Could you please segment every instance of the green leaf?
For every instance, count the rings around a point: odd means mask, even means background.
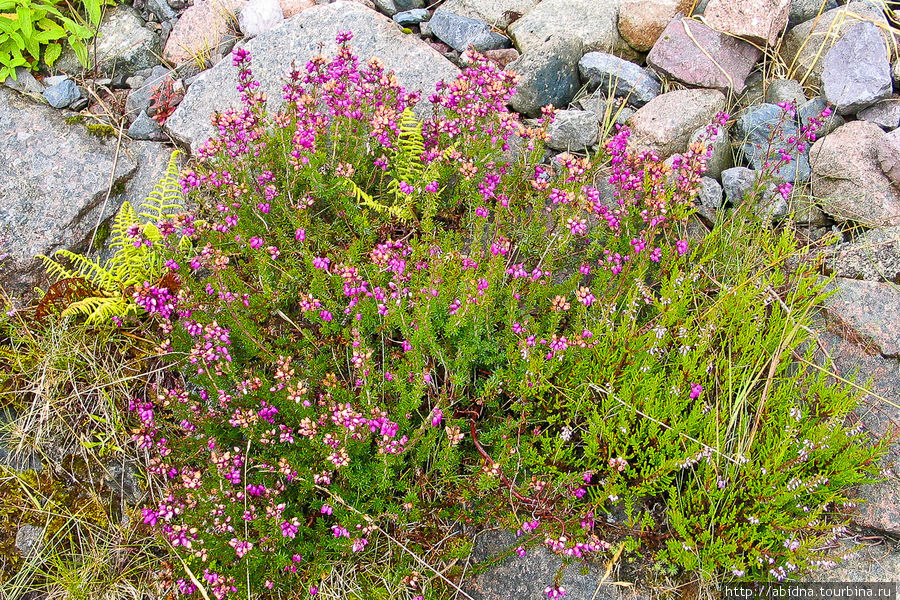
[[[44,61],[48,66],[52,66],[59,57],[61,53],[62,49],[61,45],[57,43],[51,43],[46,46],[44,54]]]
[[[57,31],[42,31],[36,32],[33,38],[37,41],[42,44],[46,44],[59,39],[65,37],[65,32],[61,29]]]
[[[102,13],[101,8],[101,0],[83,0],[88,13],[91,24],[97,27],[99,26]]]
[[[86,45],[76,36],[73,34],[68,37],[69,42],[82,66],[86,68],[90,68],[90,64],[88,52]]]
[[[34,32],[31,16],[31,12],[27,7],[19,6],[16,10],[17,18],[18,16],[19,28],[26,40],[32,36]]]

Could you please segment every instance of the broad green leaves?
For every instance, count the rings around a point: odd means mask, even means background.
[[[52,66],[62,53],[62,40],[66,38],[82,65],[89,66],[88,43],[98,29],[102,14],[102,7],[106,4],[112,4],[111,0],[84,0],[75,3],[80,12],[73,12],[67,7],[57,8],[58,0],[1,0],[0,5],[0,82],[8,77],[16,78],[15,67],[37,68],[41,61],[48,66]]]

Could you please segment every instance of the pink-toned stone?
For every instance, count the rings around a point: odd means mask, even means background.
[[[683,152],[687,149],[691,136],[697,129],[710,123],[717,113],[725,109],[726,101],[725,95],[719,91],[708,89],[677,90],[658,96],[639,109],[629,119],[627,123],[631,130],[629,149],[634,152],[653,151],[660,157],[664,159],[676,153]]]
[[[900,186],[900,129],[896,129],[886,135],[877,142],[877,158],[882,171],[890,180],[896,186]]]
[[[236,22],[238,12],[247,0],[196,0],[195,4],[184,11],[169,36],[163,54],[164,59],[178,66],[201,58],[206,60],[214,53],[215,49]]]
[[[774,45],[788,24],[791,0],[710,0],[705,10],[704,15],[707,24],[714,29],[747,39],[758,44]]]
[[[283,15],[285,19],[289,18],[315,5],[315,0],[279,0],[282,9]]]
[[[886,135],[880,127],[867,121],[852,121],[838,128],[828,135],[816,141],[810,150],[811,182],[813,195],[818,199],[824,211],[839,221],[848,220],[870,227],[879,227],[900,225],[900,195],[880,166],[878,158],[878,146]]]
[[[618,27],[620,34],[631,47],[641,52],[645,52],[651,49],[667,26],[679,13],[688,14],[693,4],[693,0],[622,0],[619,6]]]
[[[518,51],[513,48],[504,49],[488,50],[483,53],[486,58],[497,64],[500,69],[504,68],[509,64],[517,59],[520,55]]]
[[[653,69],[669,78],[691,86],[716,89],[725,92],[731,91],[739,93],[745,88],[745,80],[761,55],[760,51],[750,43],[714,30],[698,21],[687,18],[671,20],[647,57],[647,62]]]

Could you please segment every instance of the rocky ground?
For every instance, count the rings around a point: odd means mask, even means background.
[[[352,30],[358,56],[379,56],[407,88],[430,91],[438,80],[452,80],[464,65],[462,51],[471,46],[522,77],[511,107],[532,118],[548,103],[561,108],[547,143],[552,150],[592,151],[615,122],[630,125],[633,145],[667,158],[686,150],[720,110],[732,113],[728,131],[718,135],[699,202],[699,231],[740,202],[775,151],[793,155],[777,176],[794,187],[789,201],[770,190],[756,208],[764,219],[780,223],[789,219],[808,240],[832,240],[818,256],[826,274],[835,274],[836,293],[823,308],[818,342],[821,357],[832,356],[839,376],[872,385],[858,416],[875,437],[888,435],[900,418],[900,134],[900,64],[892,3],[868,1],[790,0],[448,0],[425,6],[423,0],[193,0],[132,0],[108,9],[91,55],[97,68],[85,72],[73,54],[63,54],[51,73],[35,76],[21,69],[0,91],[0,284],[18,296],[40,281],[34,256],[63,248],[85,250],[97,228],[126,201],[141,201],[158,180],[174,144],[194,151],[212,133],[208,114],[236,103],[235,69],[226,57],[237,44],[252,51],[255,72],[272,101],[279,99],[280,79],[290,66],[332,49],[337,30]],[[892,547],[900,531],[900,444],[895,444],[884,465],[885,481],[860,491],[870,501],[858,507],[852,536],[837,555],[861,541],[866,547],[835,570],[811,576],[818,580],[900,580],[900,559]],[[475,599],[534,598],[559,566],[552,554],[536,552],[473,578],[468,590]],[[618,567],[598,589],[603,572],[570,568],[566,576],[571,599],[633,596],[629,586],[617,585]],[[799,151],[771,135],[779,128],[793,136],[827,106],[834,110],[817,142]],[[471,560],[475,562],[510,545],[508,535],[485,534]],[[796,101],[797,119],[783,123],[779,103]]]

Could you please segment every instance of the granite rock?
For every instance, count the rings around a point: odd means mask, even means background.
[[[589,111],[576,110],[561,110],[557,112],[554,122],[549,125],[547,132],[548,138],[546,142],[547,147],[557,150],[581,151],[597,142],[599,130],[599,125],[595,114]]]
[[[824,57],[822,76],[824,100],[834,105],[838,113],[844,115],[854,113],[870,106],[879,100],[889,97],[892,91],[892,83],[888,49],[881,35],[879,28],[871,22],[862,22],[851,27]]]
[[[505,29],[514,21],[536,6],[540,0],[449,0],[441,5],[442,9],[455,14],[483,21],[494,27]]]
[[[81,126],[66,124],[64,115],[45,106],[38,105],[10,90],[0,87],[0,253],[7,256],[0,273],[0,283],[13,295],[24,294],[39,281],[41,274],[35,254],[50,255],[59,249],[77,249],[87,242],[96,224],[115,213],[119,205],[114,197],[104,203],[110,185],[117,187],[133,175],[137,164],[123,152],[116,158],[116,140],[102,140],[90,134]]]
[[[428,22],[431,33],[440,40],[459,52],[463,52],[471,47],[479,52],[501,48],[510,47],[511,43],[507,37],[492,31],[489,25],[483,21],[454,14],[443,9],[438,9]]]
[[[677,90],[658,96],[636,111],[628,121],[631,131],[629,146],[633,151],[654,150],[661,159],[686,150],[692,134],[698,129],[712,122],[716,114],[725,108],[726,98],[720,91],[706,89],[696,90]]]
[[[284,19],[283,10],[278,0],[250,0],[241,9],[238,16],[238,21],[241,31],[246,38],[252,38],[281,24]]]
[[[829,316],[853,331],[855,335],[876,350],[883,356],[896,358],[900,353],[900,330],[897,326],[900,321],[900,293],[892,283],[840,278],[836,278],[827,289],[837,291],[824,300],[824,309]]]
[[[872,122],[886,130],[893,130],[900,126],[900,96],[895,95],[890,98],[878,101],[857,113],[856,118]]]
[[[160,49],[158,36],[145,27],[140,14],[133,8],[124,3],[106,9],[99,29],[99,33],[91,45],[90,60],[94,61],[96,48],[96,68],[103,75],[123,74],[130,75],[142,69],[160,64]],[[70,73],[80,72],[82,67],[73,50],[68,45],[54,65],[54,70]]]
[[[693,87],[711,88],[725,92],[741,93],[745,86],[745,80],[760,56],[760,51],[749,43],[714,30],[696,20],[682,18],[671,21],[647,57],[647,64],[662,75]]]
[[[741,112],[736,121],[734,135],[742,152],[755,170],[762,171],[767,163],[777,163],[782,155],[791,157],[791,161],[783,165],[772,173],[777,179],[791,183],[808,181],[810,174],[809,160],[806,153],[799,153],[787,140],[799,138],[799,131],[796,121],[780,107],[774,104],[763,104],[751,107]]]
[[[790,11],[790,0],[742,0],[738,2],[733,0],[710,0],[704,12],[706,23],[714,29],[746,39],[756,44],[774,46],[787,25]]]
[[[900,226],[865,231],[853,240],[828,248],[824,254],[826,269],[837,277],[883,282],[900,283]]]
[[[667,26],[678,14],[688,14],[693,4],[693,0],[622,0],[619,5],[618,27],[620,34],[631,47],[640,52],[646,52],[651,49]]]
[[[547,42],[525,53],[507,65],[506,70],[516,72],[521,76],[516,86],[516,92],[510,100],[510,106],[517,111],[531,117],[539,117],[542,107],[551,104],[559,108],[565,107],[572,99],[579,88],[578,62],[582,54],[582,45],[580,40],[551,37]]]
[[[589,52],[582,57],[578,64],[578,69],[581,81],[585,83],[589,91],[600,89],[605,93],[620,97],[626,97],[629,103],[636,107],[642,106],[659,95],[661,88],[660,82],[655,73],[610,54],[601,52]]]
[[[838,221],[850,220],[871,227],[900,225],[900,194],[882,170],[878,160],[878,145],[886,135],[877,125],[864,121],[854,121],[845,124],[827,136],[816,141],[810,152],[812,192],[821,201],[823,210]]]
[[[868,0],[860,0],[828,11],[817,17],[812,18],[790,29],[784,37],[778,50],[780,59],[787,65],[796,79],[813,88],[821,86],[821,78],[824,57],[839,39],[851,28],[862,21],[872,21],[878,25],[885,43],[891,49],[891,36],[886,30],[890,27],[878,3]]]
[[[608,52],[627,59],[637,59],[638,53],[628,45],[619,33],[617,25],[619,0],[542,0],[539,4],[511,25],[508,30],[518,49],[525,53],[541,45],[550,37],[554,35],[563,39],[579,39],[582,43],[585,52],[598,51]]]

